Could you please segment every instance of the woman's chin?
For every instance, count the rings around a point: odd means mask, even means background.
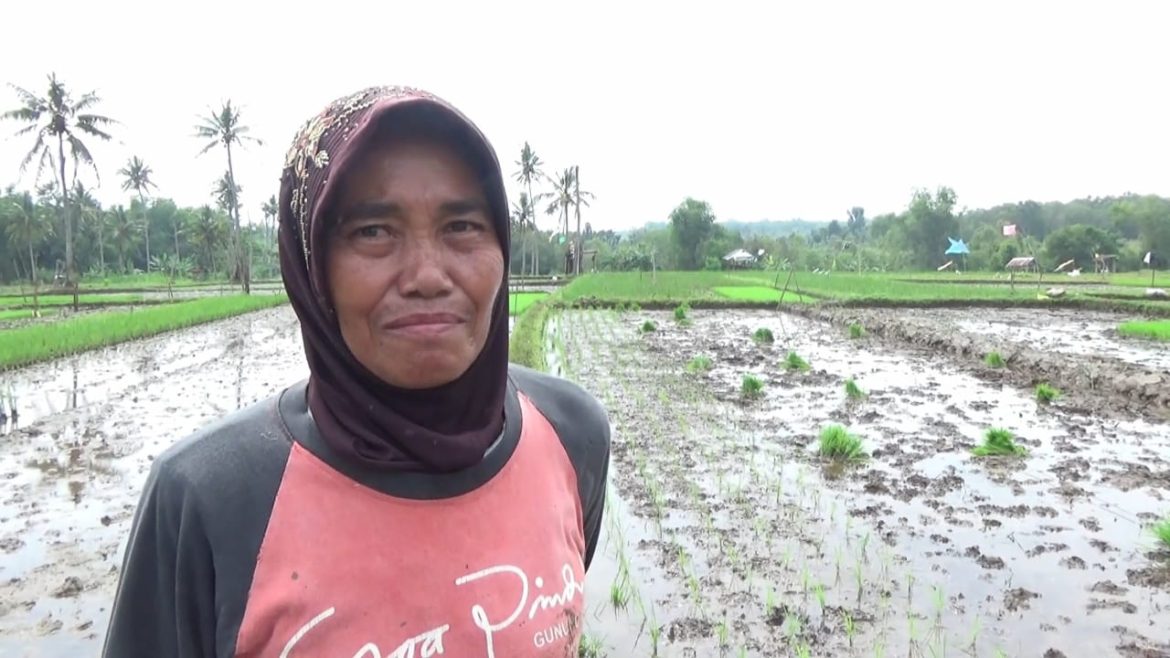
[[[438,387],[454,381],[466,371],[470,364],[461,364],[448,353],[440,352],[431,354],[415,352],[409,359],[400,360],[391,367],[384,368],[378,374],[380,378],[393,386],[405,389],[426,389]]]

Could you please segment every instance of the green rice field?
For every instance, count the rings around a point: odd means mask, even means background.
[[[1159,321],[1141,321],[1127,322],[1120,325],[1118,329],[1119,333],[1125,336],[1150,339],[1162,341],[1170,341],[1170,321],[1164,320]]]
[[[515,292],[509,294],[509,315],[516,316],[522,314],[535,302],[547,296],[547,293],[541,292]]]
[[[236,295],[201,299],[127,310],[111,311],[91,314],[56,322],[17,328],[0,332],[0,368],[10,368],[59,357],[97,347],[110,345],[286,303],[287,299],[284,295]]]
[[[79,305],[98,305],[133,304],[142,302],[144,298],[142,294],[81,294],[78,299]],[[0,297],[0,310],[22,307],[33,307],[35,298],[30,294],[26,295],[10,295]],[[35,299],[35,304],[44,307],[54,307],[69,306],[73,304],[73,297],[69,295],[41,295]]]

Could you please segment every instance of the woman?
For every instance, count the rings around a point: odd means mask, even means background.
[[[236,413],[180,442],[155,462],[135,518],[104,652],[109,657],[557,656],[574,655],[581,631],[584,574],[594,551],[602,517],[609,446],[609,424],[597,401],[572,384],[508,364],[507,274],[509,227],[503,178],[492,148],[475,126],[447,103],[418,90],[380,87],[338,100],[303,128],[287,157],[281,186],[279,243],[283,280],[301,327],[311,378],[250,409]]]

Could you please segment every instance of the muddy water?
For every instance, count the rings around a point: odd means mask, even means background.
[[[1170,347],[1156,342],[1120,337],[1116,326],[1125,321],[1138,318],[1109,313],[1062,310],[1010,309],[902,309],[897,312],[906,321],[953,327],[960,331],[989,336],[1011,344],[1021,344],[1037,349],[1071,354],[1111,358],[1156,370],[1170,371]]]
[[[12,391],[19,415],[0,442],[0,656],[98,655],[130,520],[153,457],[174,442],[212,419],[266,397],[307,374],[296,319],[290,307],[256,313],[4,374],[2,388]]]
[[[614,485],[623,500],[610,522],[624,529],[624,551],[640,605],[633,610],[612,605],[608,625],[596,617],[589,631],[605,641],[612,655],[653,655],[646,629],[658,625],[660,655],[791,655],[806,647],[812,655],[979,655],[1170,656],[1170,555],[1159,554],[1143,526],[1170,509],[1170,426],[1134,420],[1106,420],[1033,403],[1028,392],[976,379],[928,352],[895,350],[848,338],[829,324],[771,313],[696,312],[692,326],[679,327],[665,315],[587,312],[565,314],[557,328],[566,374],[579,380],[607,404],[614,424]],[[844,424],[861,437],[874,458],[845,468],[826,466],[811,449],[821,428],[830,423]],[[974,459],[969,450],[990,425],[1012,429],[1031,453],[1023,459]],[[763,397],[745,403],[738,389],[745,372],[765,381]],[[812,363],[809,373],[787,372],[778,363],[792,349]],[[705,374],[687,374],[684,364],[698,353],[712,357],[715,368]],[[862,403],[849,404],[842,388],[853,377],[870,396]],[[748,336],[760,325],[773,329],[777,343],[758,347]],[[635,329],[650,316],[662,330],[642,336]]]

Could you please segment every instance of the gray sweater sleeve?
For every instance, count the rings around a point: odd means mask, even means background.
[[[171,463],[160,458],[152,468],[133,521],[103,654],[107,658],[213,658],[216,654],[216,623],[213,561],[204,521],[193,491],[174,470]]]
[[[513,364],[510,368],[510,374],[519,389],[527,395],[555,429],[576,471],[579,493],[583,514],[583,530],[586,541],[585,568],[589,567],[599,539],[606,498],[611,433],[607,412],[594,397],[574,383]]]

